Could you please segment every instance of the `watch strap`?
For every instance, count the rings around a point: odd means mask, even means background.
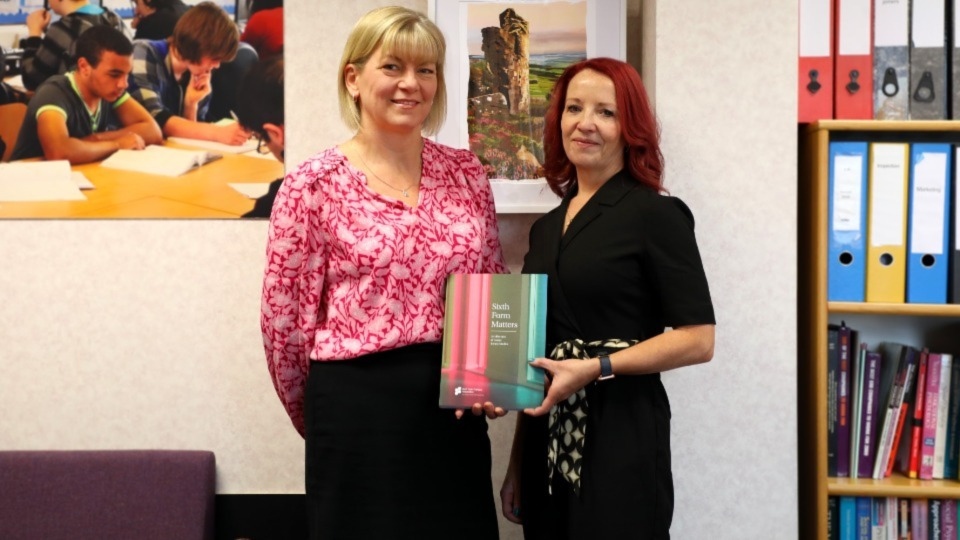
[[[597,379],[601,381],[613,378],[615,376],[612,369],[612,365],[610,360],[609,355],[603,354],[598,357],[599,358],[601,371],[600,375],[601,376]]]

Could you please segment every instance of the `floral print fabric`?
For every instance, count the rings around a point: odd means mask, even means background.
[[[469,151],[449,148],[426,140],[422,152],[423,166],[418,206],[414,207],[375,192],[366,187],[366,177],[335,147],[311,157],[285,178],[274,204],[269,228],[261,314],[261,326],[269,370],[276,390],[296,429],[303,435],[303,393],[310,361],[346,360],[374,352],[417,343],[441,341],[445,278],[452,273],[505,273],[491,188],[479,160]]]

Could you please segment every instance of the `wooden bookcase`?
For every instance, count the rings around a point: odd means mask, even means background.
[[[915,480],[896,474],[883,480],[835,478],[827,476],[827,327],[832,317],[846,316],[870,319],[880,318],[892,321],[898,326],[922,325],[947,326],[960,321],[960,305],[936,305],[827,302],[827,255],[829,143],[835,140],[847,140],[960,143],[960,121],[848,121],[830,120],[799,126],[799,206],[798,249],[799,278],[798,291],[798,423],[799,454],[798,473],[800,539],[827,539],[827,505],[829,496],[851,496],[927,498],[960,498],[960,480]],[[860,335],[871,344],[884,340],[884,335]],[[956,346],[960,345],[960,332],[951,339]]]

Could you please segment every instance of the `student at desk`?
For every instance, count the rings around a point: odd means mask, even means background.
[[[241,82],[237,95],[236,114],[241,125],[255,134],[259,138],[257,150],[261,153],[269,152],[282,163],[284,155],[284,66],[283,56],[276,56],[260,62],[249,71]],[[252,210],[240,217],[258,217],[269,218],[274,201],[283,179],[282,177],[271,182],[268,193],[258,198]]]
[[[205,122],[212,92],[211,74],[221,63],[232,60],[237,52],[239,41],[238,28],[222,8],[206,0],[189,9],[177,22],[172,36],[168,40],[152,41],[137,40],[134,44],[134,69],[130,78],[130,94],[147,109],[160,126],[164,135],[207,140],[233,145],[243,144],[249,137],[249,132],[235,122],[224,125]]]
[[[143,149],[145,145],[163,143],[160,128],[145,109],[126,93],[128,76],[132,68],[132,44],[119,30],[102,25],[87,30],[77,41],[77,69],[64,75],[55,75],[45,82],[30,101],[11,159],[15,160],[36,157],[51,159],[67,159],[74,165],[102,160],[120,149]]]
[[[122,31],[124,27],[120,17],[110,10],[84,0],[49,0],[49,10],[41,9],[31,12],[26,19],[29,37],[21,40],[20,47],[24,50],[22,64],[22,79],[26,89],[35,90],[49,77],[65,72],[72,67],[73,58],[72,51],[75,43],[82,33],[95,26],[106,25]],[[51,11],[60,16],[59,20],[51,24]]]

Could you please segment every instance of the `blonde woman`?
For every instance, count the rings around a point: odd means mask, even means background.
[[[504,413],[489,403],[458,419],[459,414],[438,408],[444,282],[450,273],[505,271],[490,187],[479,160],[470,152],[441,146],[422,137],[439,127],[445,114],[444,39],[438,28],[422,14],[400,7],[384,7],[366,14],[349,35],[340,64],[339,85],[341,116],[356,132],[350,140],[314,155],[288,174],[276,198],[270,224],[262,309],[262,325],[268,362],[276,390],[293,423],[306,440],[306,488],[311,538],[498,538],[490,472],[490,447],[484,413],[492,419]]]

